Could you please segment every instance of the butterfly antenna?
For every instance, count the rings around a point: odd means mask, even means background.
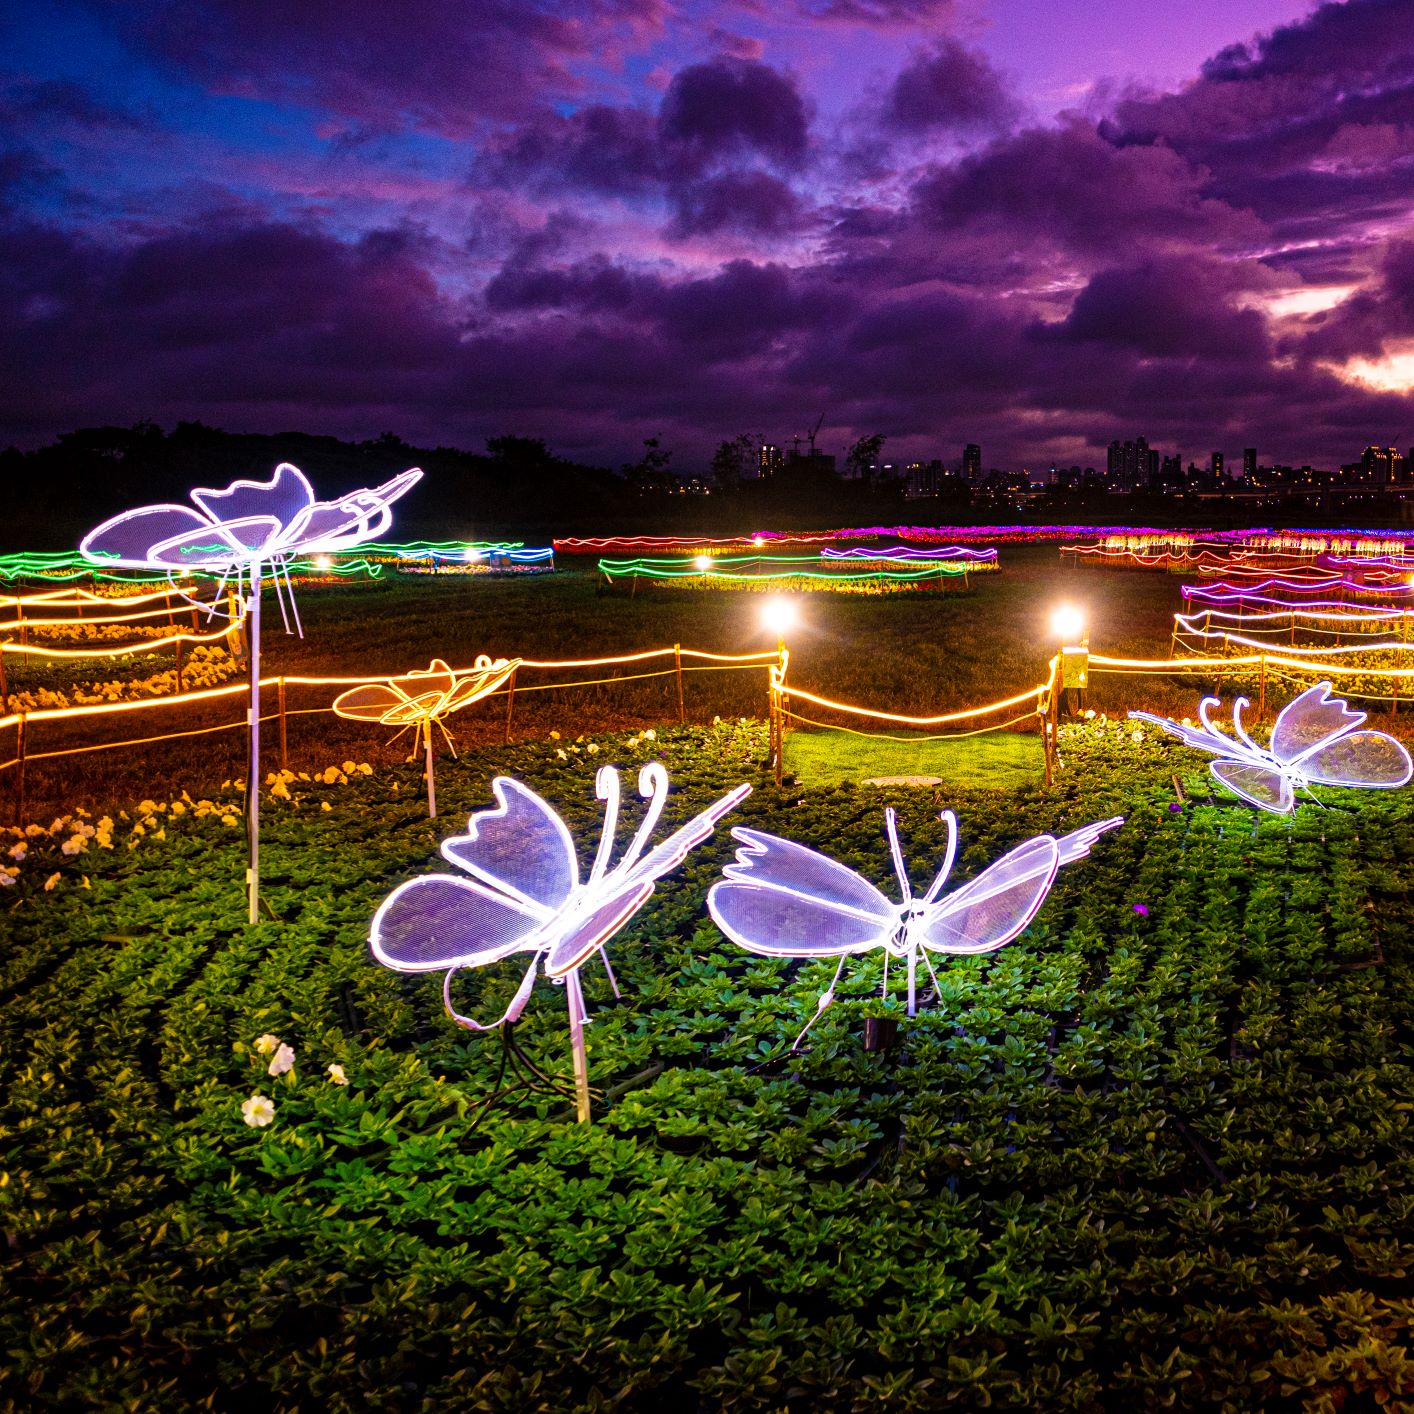
[[[605,816],[599,844],[588,882],[591,886],[598,882],[606,871],[614,843],[621,795],[620,773],[613,766],[602,766],[596,774],[596,797],[606,802]]]
[[[948,839],[943,862],[923,901],[926,905],[935,902],[948,878],[955,859],[958,843],[958,832],[956,818],[951,810],[941,812],[941,818],[946,827]]]
[[[1223,734],[1216,729],[1209,719],[1208,713],[1215,707],[1220,705],[1221,699],[1214,696],[1203,697],[1197,708],[1198,716],[1203,726],[1208,733],[1223,739]]]
[[[899,880],[903,903],[910,903],[912,896],[911,885],[907,874],[898,837],[895,810],[889,806],[885,812],[886,832],[888,837],[894,868]]]
[[[669,787],[669,778],[665,767],[660,762],[652,762],[645,765],[639,773],[638,786],[640,795],[648,801],[646,813],[618,866],[619,871],[626,870],[638,859],[658,822],[665,806]]]
[[[1234,700],[1232,718],[1235,731],[1241,741],[1254,751],[1260,752],[1260,748],[1256,744],[1245,729],[1241,720],[1241,714],[1243,709],[1251,704],[1246,697],[1239,697]]]
[[[801,1042],[807,1033],[821,1017],[834,1000],[835,988],[848,958],[848,953],[841,958],[828,988],[818,999],[816,1012],[796,1036],[790,1047],[791,1052],[798,1050]]]

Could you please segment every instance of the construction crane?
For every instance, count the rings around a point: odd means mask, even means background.
[[[816,438],[821,426],[823,422],[824,412],[822,412],[814,426],[808,434],[808,439],[810,450],[810,456],[813,458],[816,454]]]

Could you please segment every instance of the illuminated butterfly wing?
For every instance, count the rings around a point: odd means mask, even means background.
[[[1269,766],[1238,760],[1219,760],[1210,763],[1210,772],[1219,783],[1250,804],[1275,813],[1288,813],[1295,804],[1291,781],[1277,765]]]
[[[477,881],[449,875],[433,875],[407,881],[392,892],[379,907],[371,924],[370,943],[375,959],[394,970],[416,972],[488,965],[524,948],[538,948],[537,934],[545,922],[544,911],[495,891]]]
[[[361,684],[339,695],[332,704],[332,710],[338,715],[347,719],[369,721],[392,725],[401,725],[415,718],[402,715],[411,710],[415,710],[414,700],[390,682]]]
[[[984,870],[981,874],[934,906],[924,915],[919,935],[924,946],[935,952],[965,954],[986,953],[1004,945],[1026,928],[1048,893],[1060,863],[1059,843],[1047,834],[1025,842]]]
[[[594,901],[587,909],[572,918],[548,949],[545,960],[545,974],[553,978],[562,976],[580,966],[623,927],[654,892],[654,883],[650,880],[627,884]]]
[[[444,857],[498,893],[529,907],[545,920],[563,907],[579,883],[579,869],[572,839],[559,815],[537,794],[513,778],[496,777],[491,788],[498,803],[495,808],[472,813],[466,834],[446,839],[440,847]]]
[[[898,926],[899,910],[875,887],[852,870],[802,845],[740,826],[731,833],[743,846],[708,894],[708,909],[722,932],[747,951],[774,957],[826,957],[866,951],[884,944]]]
[[[1414,775],[1414,763],[1404,745],[1393,737],[1375,730],[1356,730],[1348,733],[1333,741],[1322,742],[1291,763],[1313,784],[1378,788],[1394,788],[1407,784]]]
[[[521,663],[521,659],[499,660],[493,663],[482,657],[471,672],[456,676],[446,693],[446,700],[441,710],[443,715],[449,715],[492,693],[509,679]]]
[[[1344,700],[1330,696],[1331,683],[1322,682],[1304,691],[1282,709],[1273,728],[1271,739],[1271,753],[1281,763],[1288,764],[1360,726],[1366,719],[1366,713],[1350,710]]]

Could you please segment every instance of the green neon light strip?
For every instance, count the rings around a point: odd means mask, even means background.
[[[718,582],[755,583],[784,579],[809,580],[841,585],[875,583],[914,584],[945,578],[962,578],[970,566],[958,563],[919,563],[915,569],[871,570],[866,571],[823,569],[818,556],[747,556],[743,557],[715,557],[710,566],[704,569],[681,559],[600,560],[597,567],[607,578],[642,577],[660,580],[700,580],[706,585]],[[809,566],[813,568],[758,569],[753,572],[736,572],[726,567],[735,566]]]

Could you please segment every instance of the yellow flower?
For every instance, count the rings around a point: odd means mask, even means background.
[[[348,1082],[344,1069],[339,1063],[331,1063],[327,1068],[328,1076],[332,1083],[341,1086],[346,1086]]]
[[[56,871],[47,878],[43,886],[45,891],[52,891],[59,882],[61,878],[61,874]]]

